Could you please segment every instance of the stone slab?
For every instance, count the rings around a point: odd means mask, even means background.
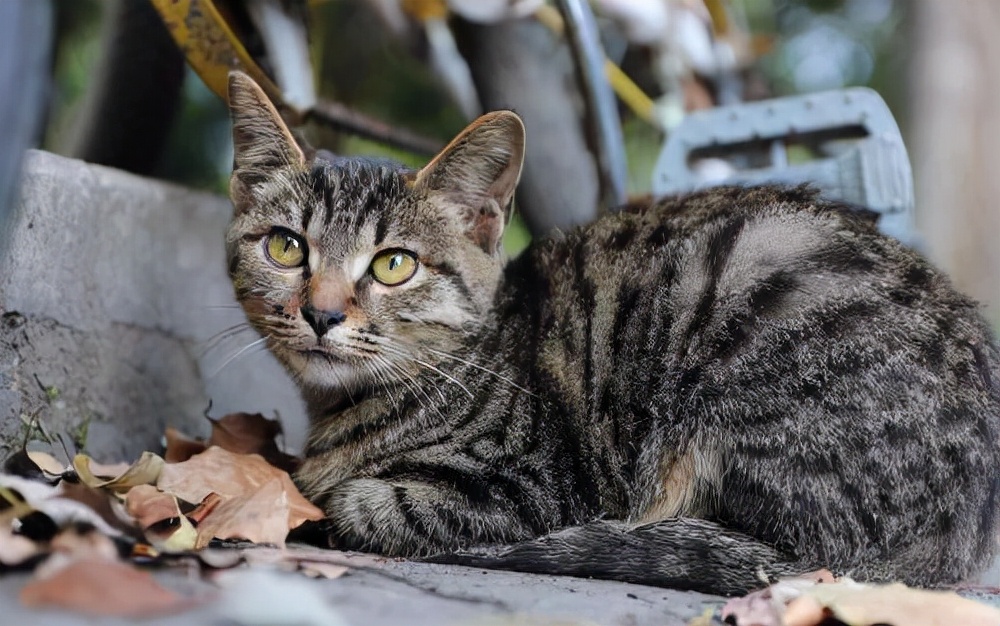
[[[259,346],[229,360],[258,337],[251,329],[210,342],[220,331],[246,321],[235,302],[225,270],[223,237],[231,208],[227,199],[33,150],[24,161],[19,198],[7,243],[0,253],[0,442],[10,450],[22,441],[27,422],[37,419],[48,432],[71,440],[85,434],[87,451],[110,460],[127,460],[145,449],[155,449],[165,425],[172,424],[196,435],[208,432],[202,415],[211,400],[213,416],[233,411],[280,413],[293,451],[304,441],[305,414],[295,388],[275,360]]]

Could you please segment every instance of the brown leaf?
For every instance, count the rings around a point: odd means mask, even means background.
[[[244,539],[257,543],[265,543],[283,546],[289,529],[289,508],[288,495],[282,482],[278,480],[271,480],[266,482],[253,492],[242,496],[222,499],[198,525],[196,549],[206,547],[213,538],[224,539]]]
[[[160,522],[182,516],[175,497],[159,490],[151,485],[141,485],[131,488],[124,499],[127,512],[134,517],[141,527],[145,529]]]
[[[192,524],[181,512],[175,496],[162,492],[150,485],[139,485],[129,490],[126,496],[126,510],[134,516],[143,530],[146,538],[154,547],[163,552],[179,552],[195,549],[197,534]]]
[[[224,501],[231,498],[242,498],[247,499],[270,483],[275,481],[287,498],[285,521],[287,528],[294,528],[306,520],[317,520],[323,517],[323,513],[300,494],[287,473],[269,464],[259,454],[241,455],[214,446],[184,462],[165,465],[156,484],[159,488],[189,502],[200,502],[212,492],[217,493]]]
[[[273,465],[290,473],[296,470],[300,461],[296,457],[286,454],[279,449],[275,440],[283,431],[280,422],[266,418],[262,414],[233,413],[216,420],[210,420],[212,424],[212,432],[208,442],[209,446],[215,445],[231,452],[246,454],[258,454]]]
[[[160,586],[151,575],[123,562],[92,557],[80,559],[66,565],[47,578],[30,581],[20,592],[20,601],[27,607],[52,606],[96,616],[113,616],[138,618],[177,612],[193,606],[194,602]]]
[[[212,424],[212,431],[209,441],[211,445],[217,445],[232,452],[247,454],[260,453],[262,449],[275,444],[275,438],[283,432],[279,421],[267,419],[262,414],[230,413],[217,420],[210,420]]]
[[[195,524],[200,524],[222,501],[222,497],[213,492],[207,495],[197,507],[187,515]]]
[[[194,455],[204,451],[208,447],[206,443],[200,440],[191,438],[172,427],[167,427],[165,431],[166,447],[164,455],[164,459],[166,463],[173,463],[186,461]]]
[[[59,487],[61,497],[86,505],[110,526],[125,534],[138,539],[142,536],[132,517],[126,512],[120,500],[114,496],[104,491],[90,487],[82,483],[60,482]]]

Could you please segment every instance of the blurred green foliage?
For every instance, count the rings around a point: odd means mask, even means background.
[[[899,44],[901,26],[905,24],[905,10],[901,0],[731,0],[733,11],[743,16],[752,33],[771,36],[774,48],[759,60],[758,69],[776,94],[853,85],[870,85],[882,93],[899,118],[905,119],[900,78],[907,50]],[[360,0],[346,0],[316,4],[311,22],[321,94],[392,123],[444,140],[461,129],[465,121],[421,58],[421,42],[397,39],[388,34],[377,18]],[[186,81],[183,106],[158,173],[162,178],[221,193],[225,193],[232,154],[225,106],[189,71]],[[72,135],[74,118],[100,56],[102,2],[98,0],[58,0],[58,47],[54,72],[56,81],[45,148],[62,152]],[[648,193],[652,168],[664,138],[644,123],[628,116],[623,124],[630,166],[629,192]],[[358,138],[343,137],[325,128],[308,127],[302,132],[310,142],[346,154],[367,154],[392,158],[415,168],[425,159]],[[518,234],[514,246],[523,245],[526,240]]]

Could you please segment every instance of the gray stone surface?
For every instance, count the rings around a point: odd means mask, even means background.
[[[334,580],[311,580],[300,574],[244,569],[222,572],[217,585],[185,577],[177,571],[157,573],[158,580],[181,593],[205,600],[204,604],[184,613],[141,622],[165,626],[243,624],[270,624],[376,626],[540,625],[682,626],[709,608],[721,606],[723,598],[615,582],[478,570],[462,567],[391,561],[380,567],[361,571],[355,570]],[[0,577],[0,624],[48,624],[70,626],[98,623],[112,625],[137,623],[128,619],[95,619],[60,611],[26,609],[16,598],[28,575]]]
[[[211,397],[213,416],[232,411],[280,412],[293,449],[302,443],[305,423],[299,397],[279,365],[261,347],[226,361],[258,336],[249,330],[212,344],[207,341],[220,331],[245,320],[234,301],[224,265],[223,236],[230,209],[228,200],[34,150],[25,159],[20,194],[8,242],[0,254],[0,442],[9,450],[20,445],[28,421],[36,419],[49,434],[85,441],[88,451],[106,460],[128,460],[144,449],[155,449],[165,426],[171,424],[197,435],[208,431],[202,415]]]

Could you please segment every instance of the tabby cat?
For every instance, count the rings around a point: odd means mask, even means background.
[[[331,546],[507,569],[600,577],[727,594],[742,593],[767,578],[825,567],[860,578],[932,585],[957,581],[981,569],[995,552],[1000,476],[1000,354],[974,304],[917,254],[875,231],[871,214],[819,199],[809,189],[721,188],[617,211],[586,227],[537,243],[508,263],[500,247],[524,153],[524,128],[514,112],[491,112],[473,123],[420,172],[366,159],[306,157],[258,86],[238,72],[229,78],[236,160],[230,186],[235,212],[227,237],[229,268],[238,298],[253,325],[300,386],[312,421],[305,460],[294,479],[328,515],[323,531]]]

